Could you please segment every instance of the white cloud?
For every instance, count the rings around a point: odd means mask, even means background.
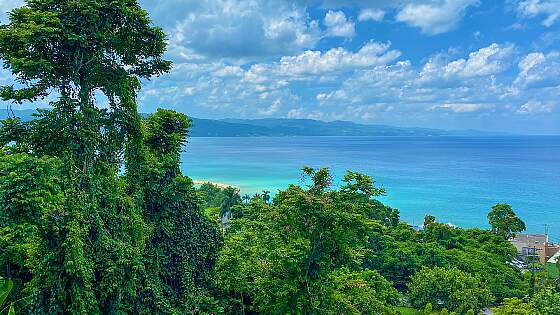
[[[396,17],[397,21],[406,23],[414,27],[420,28],[423,33],[433,35],[447,32],[454,29],[464,15],[466,10],[470,6],[476,5],[480,2],[477,0],[441,0],[427,3],[411,2],[399,11]]]
[[[514,82],[515,86],[528,87],[551,87],[560,85],[560,53],[555,51],[545,54],[541,52],[530,53],[521,60],[518,65],[520,71]]]
[[[221,68],[214,72],[214,76],[221,77],[238,77],[243,75],[244,71],[241,67],[237,66],[232,66],[228,65]]]
[[[261,116],[270,116],[276,113],[279,109],[281,105],[281,101],[280,99],[276,99],[269,107],[263,109],[259,109],[258,111]]]
[[[551,101],[547,102],[543,102],[532,99],[531,99],[524,104],[518,108],[517,113],[522,114],[526,114],[547,113],[551,113],[554,109],[556,105],[555,104],[555,103]]]
[[[345,92],[341,90],[336,90],[338,91],[333,91],[329,93],[321,93],[316,96],[317,101],[321,102],[319,103],[325,102],[331,100],[335,100],[339,101],[346,100],[348,96],[347,96]]]
[[[532,18],[543,15],[545,18],[542,22],[543,26],[549,27],[556,23],[560,18],[560,0],[524,0],[522,1],[518,1],[517,8],[518,11],[521,16],[527,18]]]
[[[526,120],[541,117],[553,121],[560,88],[547,88],[518,86],[519,93],[501,98],[505,91],[512,86],[515,78],[501,72],[502,68],[492,66],[492,60],[485,60],[498,73],[487,75],[461,77],[455,72],[455,79],[447,78],[437,84],[420,80],[421,74],[428,63],[416,65],[407,60],[399,61],[392,60],[385,63],[359,63],[355,56],[359,51],[352,52],[346,50],[345,57],[326,57],[328,51],[313,57],[308,56],[304,53],[285,57],[273,62],[255,64],[248,69],[220,62],[201,64],[179,64],[168,79],[151,81],[141,92],[140,104],[148,104],[152,107],[167,106],[186,111],[195,117],[227,117],[273,117],[306,118],[329,120],[350,120],[371,123],[435,126],[446,128],[481,128],[483,120],[490,124],[499,116],[501,122],[510,119]],[[491,54],[476,50],[464,57],[465,65],[472,59],[471,63]],[[387,48],[370,49],[377,52],[371,56],[382,56],[391,50]],[[438,69],[443,70],[456,59],[437,62]],[[344,66],[331,66],[343,59],[353,60]],[[531,69],[530,62],[520,62],[520,69]],[[510,56],[504,59],[504,64],[515,58]],[[534,95],[539,95],[538,102],[534,101]],[[439,120],[442,125],[432,125]],[[552,53],[543,53],[545,58]],[[480,74],[480,70],[470,72]],[[281,59],[289,62],[282,64]],[[504,48],[509,45],[497,45]],[[320,78],[329,78],[326,82]]]
[[[172,57],[177,60],[184,61],[190,61],[203,58],[224,58],[248,60],[255,60],[299,52],[303,50],[313,48],[323,35],[318,22],[309,18],[306,7],[284,1],[262,0],[216,0],[200,1],[196,0],[168,1],[142,0],[158,25],[163,25],[169,35],[169,50]]]
[[[494,108],[494,105],[490,104],[484,104],[464,103],[448,103],[444,104],[433,106],[429,109],[435,110],[436,109],[447,109],[452,111],[456,113],[469,113],[476,112],[483,109],[490,109]]]
[[[358,20],[361,21],[375,21],[377,22],[382,21],[385,15],[385,11],[384,11],[380,9],[365,9],[361,10],[358,16]]]
[[[338,37],[354,37],[356,33],[355,32],[355,25],[352,21],[348,20],[344,12],[340,11],[335,11],[329,10],[326,14],[324,19],[324,23],[327,28],[326,34],[329,36]]]
[[[376,66],[385,64],[394,60],[399,57],[401,53],[396,50],[389,50],[390,43],[369,42],[363,46],[360,50],[354,53],[340,47],[331,49],[323,53],[319,51],[308,51],[296,56],[281,57],[279,66],[282,73],[287,75],[294,74],[322,74],[331,72]]]
[[[501,45],[494,43],[489,46],[470,53],[467,59],[462,58],[452,61],[446,62],[444,56],[438,55],[430,59],[424,66],[420,74],[420,80],[424,82],[430,82],[442,80],[454,80],[464,78],[468,78],[494,75],[502,72],[509,67],[514,50],[514,45]]]

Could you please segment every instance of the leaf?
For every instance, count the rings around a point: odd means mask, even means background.
[[[8,312],[8,315],[15,315],[15,312],[13,304],[11,304]]]
[[[9,279],[0,279],[0,306],[2,305],[7,298],[11,291],[13,287],[13,281]]]

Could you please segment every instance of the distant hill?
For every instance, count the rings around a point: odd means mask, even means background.
[[[223,137],[250,136],[362,136],[473,136],[496,135],[500,133],[487,132],[475,130],[452,130],[454,131],[428,128],[406,127],[400,127],[385,125],[372,125],[360,124],[348,121],[335,121],[329,122],[307,119],[229,119],[213,120],[193,118],[193,128],[191,134],[194,137],[206,137],[219,136]]]
[[[474,136],[495,135],[500,134],[475,130],[458,130],[454,131],[426,128],[399,127],[384,125],[372,125],[360,124],[348,121],[335,121],[329,122],[307,119],[223,119],[217,120],[192,118],[193,126],[190,135],[194,137],[238,137],[271,136],[279,137],[286,136],[451,136]],[[18,110],[13,113],[24,120],[30,120],[35,110]],[[0,119],[5,119],[9,113],[3,109],[0,113]]]

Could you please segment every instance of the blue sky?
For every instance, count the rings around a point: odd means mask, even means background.
[[[349,120],[363,123],[459,129],[469,128],[527,133],[560,133],[560,0],[405,0],[397,1],[323,0],[139,0],[150,13],[155,24],[162,26],[168,35],[169,46],[167,57],[175,63],[171,73],[145,83],[139,97],[140,110],[148,113],[158,107],[172,108],[196,117],[209,118],[241,117],[246,118],[280,117],[331,120]],[[0,9],[4,12],[21,3],[16,0],[0,0]],[[9,82],[9,73],[0,72],[0,83]],[[3,23],[7,16],[0,15]]]

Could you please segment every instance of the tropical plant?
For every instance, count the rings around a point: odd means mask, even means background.
[[[4,305],[4,303],[11,292],[13,288],[14,284],[13,283],[10,279],[5,279],[1,277],[0,278],[0,314],[5,313],[9,315],[15,315],[15,312],[13,303],[7,304],[9,305]]]
[[[481,280],[467,273],[455,268],[449,269],[437,267],[432,269],[424,268],[413,276],[409,286],[408,296],[412,305],[418,308],[430,303],[436,308],[440,310],[445,307],[449,310],[454,311],[460,314],[464,314],[471,310],[478,312],[490,305],[494,298],[489,290]]]
[[[217,284],[237,307],[232,312],[256,311],[263,313],[354,313],[389,314],[393,312],[390,306],[396,303],[397,295],[391,284],[376,272],[363,270],[361,266],[367,250],[369,230],[377,223],[368,218],[369,201],[380,194],[371,181],[356,182],[356,174],[349,174],[344,180],[345,185],[338,191],[330,189],[331,177],[327,169],[305,169],[305,173],[310,177],[310,185],[308,189],[293,185],[277,194],[272,205],[261,202],[254,202],[243,208],[243,216],[233,220],[226,233],[224,249],[220,252],[217,267]]]

